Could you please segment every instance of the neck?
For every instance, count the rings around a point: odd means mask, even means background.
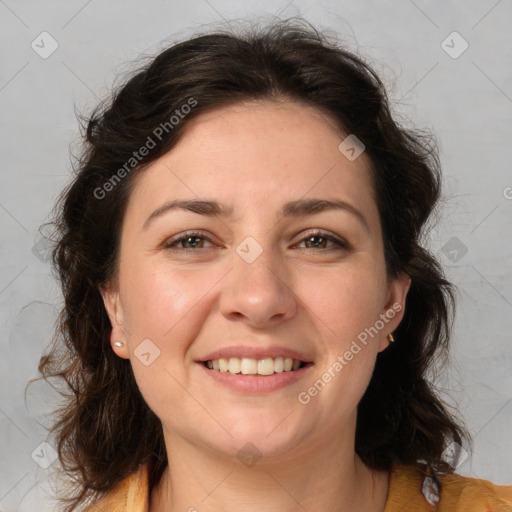
[[[169,464],[157,486],[151,491],[150,512],[225,512],[236,510],[251,512],[266,510],[278,510],[284,512],[295,512],[299,511],[318,512],[327,510],[340,511],[384,512],[389,482],[389,473],[368,468],[353,451],[342,445],[337,450],[330,446],[293,449],[282,455],[271,458],[264,456],[253,465],[245,465],[235,457],[226,457],[201,446],[166,438]]]

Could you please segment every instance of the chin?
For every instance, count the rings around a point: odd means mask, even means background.
[[[307,436],[308,426],[303,418],[301,422],[300,415],[282,407],[276,412],[258,411],[238,413],[236,417],[225,418],[223,424],[232,436],[223,436],[223,444],[215,444],[215,448],[225,452],[230,455],[241,452],[252,451],[266,458],[273,457],[278,457],[289,453],[303,442]]]

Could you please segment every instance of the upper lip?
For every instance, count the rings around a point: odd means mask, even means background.
[[[265,348],[260,346],[255,347],[239,345],[218,349],[210,353],[198,360],[198,362],[203,362],[216,360],[222,358],[230,358],[234,357],[243,358],[253,358],[258,360],[266,358],[275,358],[279,357],[295,359],[307,363],[312,362],[312,358],[296,350],[278,346],[273,346]]]

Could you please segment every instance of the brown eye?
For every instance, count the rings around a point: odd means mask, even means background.
[[[181,239],[178,243],[180,244],[182,248],[200,248],[203,246],[204,240],[202,237],[194,236],[193,236]],[[188,244],[188,247],[184,246]]]
[[[349,245],[342,240],[335,237],[322,232],[317,232],[313,233],[309,233],[299,244],[305,243],[305,249],[318,249],[322,250],[337,249],[349,249]],[[331,244],[330,246],[327,244]]]
[[[209,239],[200,233],[185,233],[185,234],[171,239],[165,243],[164,248],[172,250],[190,250],[201,249],[208,248],[204,246],[205,242],[209,242]]]
[[[315,235],[315,236],[310,237],[304,241],[306,242],[307,248],[325,248],[326,244],[330,241],[326,239],[328,238],[319,235]]]

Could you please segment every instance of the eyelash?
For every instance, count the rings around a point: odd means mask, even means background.
[[[316,237],[324,238],[324,239],[333,243],[339,247],[323,248],[318,249],[312,248],[303,248],[301,249],[312,251],[310,250],[317,251],[348,250],[351,248],[348,242],[337,238],[325,232],[316,230],[309,232],[301,239],[299,243],[306,241],[311,238]],[[196,252],[202,249],[181,248],[175,247],[181,242],[194,237],[200,238],[212,243],[210,239],[202,233],[197,231],[190,231],[178,236],[179,237],[172,238],[165,242],[162,248],[169,250],[173,250],[189,252]]]

